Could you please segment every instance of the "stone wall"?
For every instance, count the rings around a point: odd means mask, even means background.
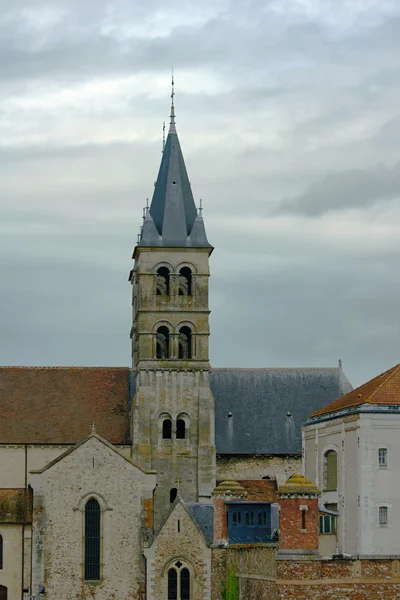
[[[184,567],[189,570],[191,577],[191,600],[209,600],[211,591],[211,550],[207,545],[200,531],[181,502],[177,501],[170,515],[155,537],[152,544],[144,550],[147,566],[147,590],[146,600],[162,600],[167,598],[168,578],[168,572],[170,568],[176,569],[179,574]]]
[[[396,559],[353,559],[327,560],[312,556],[302,559],[280,559],[277,548],[270,545],[258,545],[253,546],[233,546],[226,548],[213,548],[212,553],[212,600],[222,600],[221,594],[228,569],[232,567],[238,580],[239,588],[239,600],[393,600],[400,597],[400,561]]]
[[[247,456],[243,455],[228,456],[220,453],[217,457],[217,480],[234,480],[261,479],[265,477],[276,478],[278,485],[283,484],[293,473],[302,472],[301,455],[284,455],[280,456],[268,455],[251,455]]]
[[[148,500],[155,485],[155,475],[144,473],[113,449],[109,444],[94,435],[42,471],[32,475],[32,484],[34,492],[33,545],[33,591],[37,590],[39,584],[45,584],[47,600],[54,600],[62,596],[63,600],[91,599],[102,600],[137,600],[144,591],[144,572],[141,551],[141,536],[144,519],[144,508],[142,500]],[[101,580],[94,582],[84,581],[84,520],[86,503],[92,496],[99,502],[101,509]]]
[[[239,600],[277,600],[276,571],[275,555],[276,551],[275,545],[258,544],[260,545],[240,545],[230,546],[225,549],[217,548],[212,548],[212,600],[221,600],[223,588],[226,581],[227,572],[232,569],[238,579],[239,595]]]
[[[400,597],[399,560],[377,560],[371,559],[369,560],[325,560],[303,561],[277,561],[277,576],[278,600],[393,600]]]

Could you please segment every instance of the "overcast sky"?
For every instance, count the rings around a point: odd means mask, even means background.
[[[336,366],[338,358],[354,386],[400,362],[400,3],[396,0],[188,0],[110,0],[0,0],[0,365],[130,365],[130,297],[128,274],[145,198],[151,196],[161,157],[162,121],[169,118],[170,68],[175,66],[177,128],[196,200],[203,199],[207,234],[215,249],[211,259],[211,357],[213,366]]]

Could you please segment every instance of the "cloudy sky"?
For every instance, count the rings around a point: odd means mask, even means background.
[[[0,0],[0,364],[37,365],[129,365],[130,291],[127,279],[145,198],[151,196],[160,161],[162,121],[169,118],[170,68],[175,67],[177,128],[196,199],[203,198],[208,237],[216,248],[212,258],[211,302],[212,314],[211,360],[214,366],[335,366],[340,357],[353,386],[400,362],[400,3],[396,0],[173,0],[167,3],[156,0]]]

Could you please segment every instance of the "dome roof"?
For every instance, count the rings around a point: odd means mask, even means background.
[[[315,495],[320,493],[316,485],[312,483],[312,481],[308,479],[303,475],[299,474],[294,474],[288,478],[285,484],[280,486],[277,491],[278,494],[311,494]]]
[[[230,480],[225,480],[216,487],[212,493],[215,496],[223,495],[226,496],[242,496],[242,497],[247,495],[247,493],[243,487],[236,481]]]

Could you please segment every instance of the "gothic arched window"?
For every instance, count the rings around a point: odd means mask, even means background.
[[[162,427],[162,435],[163,439],[171,439],[172,437],[172,420],[169,418],[163,420]]]
[[[179,337],[178,341],[179,347],[179,359],[188,359],[192,358],[192,333],[189,327],[184,326],[179,329]]]
[[[176,438],[179,439],[185,439],[186,435],[186,424],[184,419],[180,418],[178,418],[176,424],[177,425],[176,430]]]
[[[188,267],[183,267],[179,272],[179,296],[192,296],[192,270]]]
[[[180,576],[180,584],[181,600],[190,600],[190,573],[188,569],[184,567],[181,571]]]
[[[174,568],[170,568],[168,572],[168,600],[177,600],[178,596],[178,588],[177,584],[178,582],[177,572]]]
[[[3,569],[3,538],[0,534],[0,569]]]
[[[100,580],[101,533],[101,510],[98,501],[94,498],[90,498],[86,504],[85,509],[85,580]]]
[[[161,267],[157,270],[156,283],[156,295],[167,296],[169,295],[169,283],[170,273],[167,267]]]
[[[158,359],[169,358],[169,329],[165,326],[161,326],[157,329],[156,340],[156,356]]]

